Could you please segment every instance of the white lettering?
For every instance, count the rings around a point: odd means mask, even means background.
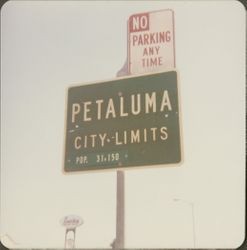
[[[102,134],[99,134],[99,137],[101,141],[101,146],[103,147],[105,144],[106,135],[107,135],[105,132],[102,136]]]
[[[96,100],[97,108],[97,119],[100,120],[101,118],[101,105],[103,102],[103,100]]]
[[[153,108],[152,112],[156,112],[156,92],[152,92],[151,97],[150,97],[149,93],[146,93],[145,96],[145,112],[147,113],[151,112],[148,110],[152,107]]]
[[[113,100],[114,99],[110,98],[108,104],[106,113],[106,117],[104,118],[108,119],[110,114],[111,114],[113,118],[116,118],[116,115],[114,105]]]
[[[124,98],[122,97],[120,97],[120,115],[121,117],[128,116],[128,113],[124,112]]]
[[[80,141],[81,143],[81,138],[82,137],[78,136],[75,138],[74,145],[75,149],[80,149],[81,147]]]
[[[92,120],[91,117],[89,117],[87,116],[90,111],[91,110],[87,107],[93,103],[91,102],[84,102],[84,121],[91,121]]]
[[[163,96],[160,110],[161,112],[164,111],[164,110],[166,106],[169,111],[173,110],[172,109],[169,97],[168,92],[166,89],[163,93]]]
[[[136,102],[135,98],[136,100],[135,95],[131,95],[131,106],[132,114],[136,115],[140,113],[141,109],[141,103],[140,96],[141,98],[140,94],[137,94],[137,100]]]
[[[140,130],[139,129],[135,130],[137,131],[131,130],[131,143],[138,142],[139,144],[140,140]]]
[[[76,122],[75,121],[75,116],[79,114],[80,112],[80,104],[76,103],[75,102],[72,106],[72,123]]]
[[[165,127],[161,127],[160,130],[161,134],[160,137],[162,140],[166,140],[168,137],[167,128]]]

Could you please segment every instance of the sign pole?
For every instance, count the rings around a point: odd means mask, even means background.
[[[116,228],[116,241],[114,245],[115,247],[113,248],[118,249],[123,249],[124,247],[124,239],[125,233],[124,235],[125,226],[124,228],[125,214],[124,212],[125,208],[125,195],[124,175],[124,171],[118,170],[117,173],[117,201]]]
[[[122,249],[124,248],[125,228],[124,221],[125,223],[125,186],[124,171],[122,170],[117,170],[117,183],[116,202],[117,200],[116,209],[116,237],[115,241],[112,246],[113,246],[113,249]],[[118,77],[128,75],[128,61],[126,58],[126,60],[123,67],[118,71],[116,76]]]

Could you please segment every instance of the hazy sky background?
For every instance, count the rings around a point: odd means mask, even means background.
[[[193,247],[193,228],[192,203],[194,207],[196,248],[234,248],[239,246],[244,239],[245,133],[245,9],[238,1],[156,1],[128,1],[124,2],[120,1],[8,1],[1,10],[1,55],[2,59],[1,136],[2,155],[1,160],[1,236],[7,234],[17,243],[16,247],[56,248],[63,247],[65,230],[58,222],[66,214],[76,214],[82,217],[86,223],[77,229],[76,246],[82,248],[109,247],[115,236],[116,198],[116,171],[69,174],[65,175],[62,171],[63,166],[67,88],[72,85],[114,78],[118,70],[122,67],[127,55],[127,20],[131,14],[170,8],[175,11],[175,31],[176,61],[179,78],[182,134],[184,163],[177,167],[153,167],[125,171],[126,187],[126,247],[152,248]]]

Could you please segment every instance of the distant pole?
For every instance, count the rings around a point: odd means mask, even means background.
[[[196,247],[196,243],[195,228],[195,223],[194,208],[194,204],[192,203],[190,203],[192,208],[192,212],[193,224],[193,233],[194,245],[194,249]]]
[[[195,225],[195,221],[194,208],[194,204],[193,202],[181,199],[173,199],[173,201],[178,202],[183,202],[191,206],[192,219],[192,223],[193,237],[193,243],[195,249],[196,246],[196,238]]]
[[[75,229],[66,229],[65,238],[65,244],[64,248],[67,249],[74,249],[75,247]],[[73,232],[73,238],[68,238],[68,234],[70,231]]]

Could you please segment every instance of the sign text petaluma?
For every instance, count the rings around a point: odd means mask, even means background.
[[[179,112],[177,82],[177,73],[173,71],[149,75],[130,77],[94,84],[75,87],[70,88],[68,92],[67,121],[65,153],[65,171],[77,171],[103,169],[148,165],[179,163],[181,158],[180,147]]]

